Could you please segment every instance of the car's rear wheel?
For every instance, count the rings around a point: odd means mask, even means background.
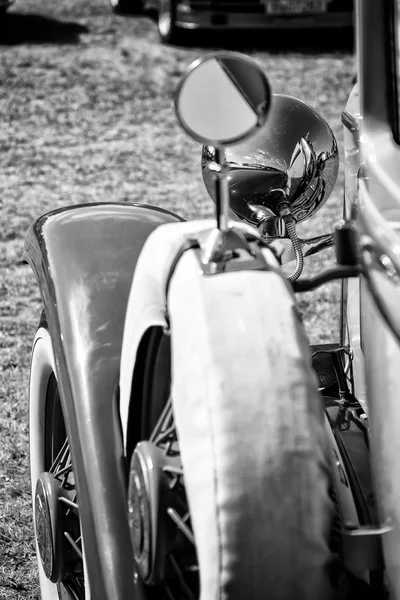
[[[161,600],[194,600],[199,597],[199,584],[197,560],[183,480],[183,474],[170,394],[171,379],[170,364],[170,340],[159,328],[149,331],[146,337],[147,350],[140,384],[142,395],[140,401],[133,402],[130,408],[130,422],[128,442],[128,452],[130,459],[128,502],[129,520],[132,542],[138,573],[145,586],[147,598]]]
[[[143,0],[109,0],[112,11],[118,14],[140,14],[143,10]]]
[[[45,320],[43,318],[34,340],[32,355],[29,399],[30,421],[30,461],[34,522],[41,594],[42,600],[88,600],[89,596],[88,586],[84,579],[84,555],[77,496],[73,466],[55,371],[53,348]]]
[[[183,30],[176,25],[176,10],[177,0],[159,0],[158,3],[158,20],[157,20],[159,36],[162,43],[169,44],[177,44],[183,41]]]

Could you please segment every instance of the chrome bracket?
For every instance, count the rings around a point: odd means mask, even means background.
[[[177,265],[185,252],[191,249],[196,252],[203,274],[210,275],[231,271],[250,270],[261,270],[268,271],[274,268],[268,263],[261,250],[262,246],[266,248],[266,244],[256,234],[244,232],[238,228],[230,227],[225,231],[218,229],[207,230],[187,237],[180,246],[171,264],[166,278],[165,293],[165,298],[168,298],[170,284]],[[167,302],[164,313],[166,325],[163,332],[168,336],[170,328],[170,322]],[[270,252],[275,256],[273,247]]]
[[[255,236],[247,237],[241,230],[234,228],[230,228],[224,232],[219,229],[215,229],[210,232],[201,247],[198,253],[199,259],[203,274],[208,275],[212,275],[227,272],[249,270],[271,270],[260,248],[260,240]]]

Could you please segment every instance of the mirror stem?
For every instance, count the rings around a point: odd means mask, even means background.
[[[226,232],[229,228],[228,224],[230,203],[226,164],[225,156],[225,152],[223,148],[215,148],[215,161],[220,167],[216,180],[216,197],[217,219],[217,228],[221,231]]]

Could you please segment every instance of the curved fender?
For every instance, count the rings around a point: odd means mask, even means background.
[[[213,228],[215,224],[209,220],[170,224],[160,227],[148,237],[138,260],[129,297],[124,328],[121,357],[120,380],[120,419],[123,437],[124,450],[127,446],[127,433],[133,376],[138,349],[145,332],[150,328],[156,326],[167,328],[166,313],[167,301],[166,297],[167,281],[172,267],[183,244],[189,239],[196,239],[197,235]],[[267,260],[275,269],[278,264],[270,249],[263,252]],[[235,227],[254,235],[254,228],[244,223],[235,223]]]
[[[118,203],[97,203],[57,210],[38,219],[28,231],[25,248],[25,257],[32,266],[39,283],[54,351],[61,398],[76,473],[83,532],[92,598],[114,600],[141,598],[140,588],[134,583],[133,558],[127,524],[125,493],[126,477],[118,417],[113,394],[118,377],[123,325],[128,295],[137,259],[149,234],[160,225],[181,220],[175,214],[156,208]]]

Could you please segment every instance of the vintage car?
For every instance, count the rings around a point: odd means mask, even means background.
[[[269,84],[255,62],[237,53],[220,51],[207,54],[194,62],[181,80],[175,100],[177,117],[189,136],[204,144],[202,158],[205,183],[216,203],[216,220],[188,221],[162,208],[128,203],[93,203],[54,210],[34,221],[26,237],[25,256],[37,278],[45,308],[33,343],[29,397],[31,478],[36,545],[42,600],[217,600],[359,600],[400,600],[400,380],[400,265],[399,0],[357,0],[357,83],[343,112],[345,185],[344,218],[334,233],[301,240],[294,227],[322,207],[334,186],[338,170],[337,144],[330,127],[318,113],[302,101],[283,94],[271,94]],[[340,278],[343,282],[340,342],[310,346],[294,296]],[[312,277],[301,277],[304,258],[335,243],[336,263]],[[283,242],[291,240],[297,267],[288,278],[279,265],[276,242]],[[232,223],[228,218],[229,207],[242,222]]]
[[[256,28],[261,29],[289,29],[298,28],[311,29],[315,28],[340,29],[352,26],[353,12],[353,0],[197,0],[110,0],[111,7],[115,12],[128,13],[143,11],[154,11],[157,15],[158,29],[161,41],[165,43],[173,43],[181,40],[184,33],[198,28],[223,30],[227,28],[240,29]]]

